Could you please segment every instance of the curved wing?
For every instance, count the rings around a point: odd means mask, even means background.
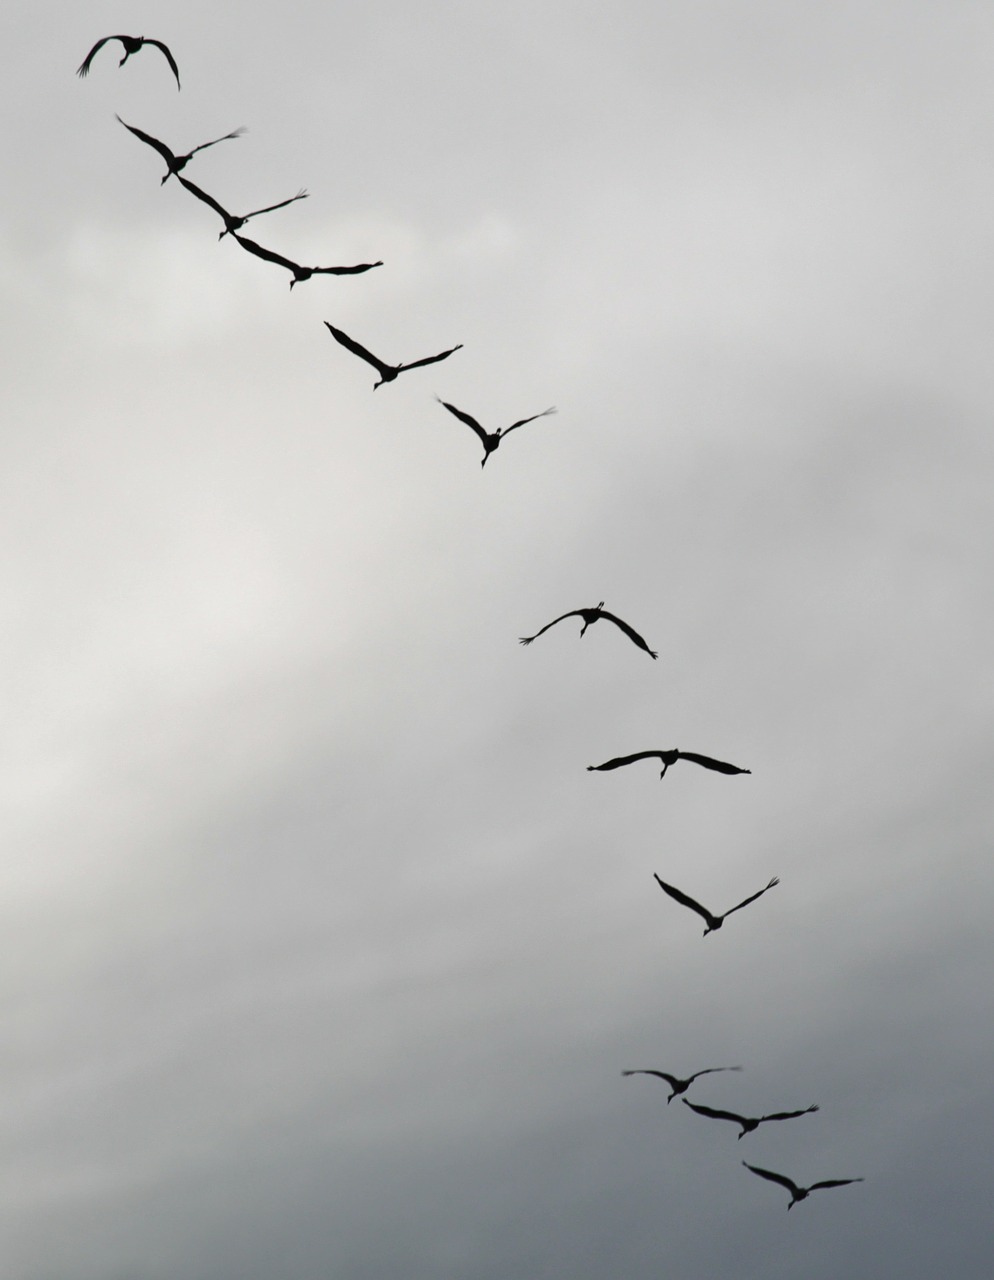
[[[393,370],[393,366],[386,365],[374,355],[344,332],[325,321],[326,326],[336,340],[348,350],[371,365],[383,375]]]
[[[764,888],[752,895],[724,913],[726,917],[736,911],[754,901],[770,889],[779,883],[779,877],[774,876]]]
[[[157,39],[147,38],[144,43],[157,47],[163,53],[176,79],[178,90],[181,88],[178,67],[171,52],[165,44]]]
[[[690,1082],[705,1074],[726,1071],[740,1071],[744,1068],[740,1066],[732,1066],[728,1067],[705,1069],[695,1073],[690,1078]]]
[[[171,170],[177,158],[168,146],[140,129],[125,122],[120,116],[116,115],[116,119],[127,129],[146,144],[156,150],[169,166]]]
[[[299,265],[276,253],[263,247],[253,240],[233,232],[235,240],[244,248],[255,256],[282,266],[293,272],[299,270]]]
[[[866,1180],[862,1177],[857,1178],[829,1180],[820,1181],[812,1184],[809,1190],[837,1187],[863,1181]]]
[[[556,413],[558,409],[554,406],[539,413],[518,421],[517,421],[502,431],[502,436],[506,436],[510,432],[539,418]]]
[[[600,617],[611,621],[617,626],[639,647],[645,651],[654,659],[658,658],[658,653],[651,650],[645,640],[626,623],[622,620],[608,611],[600,609]]]
[[[676,1088],[681,1082],[679,1079],[667,1073],[658,1070],[650,1069],[638,1069],[634,1070],[625,1070],[621,1072],[622,1076],[626,1077],[638,1074],[644,1074],[657,1077],[667,1082],[671,1087]]]
[[[782,1186],[791,1192],[795,1196],[800,1192],[801,1188],[786,1176],[755,1166],[753,1166],[742,1160],[744,1166],[759,1176]]]
[[[81,77],[85,78],[89,73],[92,61],[97,52],[109,41],[117,39],[120,40],[124,38],[116,34],[102,38],[93,46],[77,70],[76,74]]]
[[[734,1122],[743,1125],[746,1123],[746,1118],[734,1113],[711,1108],[700,1104],[694,1104],[686,1099],[682,1099],[683,1104],[699,1114],[712,1118],[717,1118]]]
[[[782,1113],[773,1113],[761,1116],[759,1122],[777,1121],[795,1118],[821,1110],[817,1104],[801,1110]]]
[[[663,759],[669,753],[657,750],[649,750],[611,759],[597,766],[588,766],[586,771],[609,771],[644,759],[655,758]]]
[[[717,760],[708,756],[693,752],[682,751],[678,754],[680,759],[691,761],[709,769],[730,775],[734,774],[751,773],[750,769],[744,769],[722,761]]]
[[[423,366],[444,360],[456,351],[462,348],[463,344],[460,343],[452,348],[437,354],[414,361],[401,364],[398,368],[401,371]]]
[[[528,645],[546,631],[561,621],[570,616],[582,616],[582,610],[573,610],[560,616],[544,626],[540,630],[530,637],[520,637],[518,642],[524,645]]]
[[[459,409],[450,403],[446,402],[436,395],[436,400],[461,421],[468,426],[477,434],[481,441],[485,443],[489,435],[478,421],[468,413]]]
[[[238,138],[246,132],[246,128],[243,126],[227,134],[193,148],[189,154],[191,156],[202,150],[217,144],[221,141]]]
[[[216,211],[226,223],[237,224],[237,219],[221,206],[215,199],[181,174],[176,174],[178,180],[190,193]]]
[[[683,892],[661,880],[659,876],[654,873],[655,878],[661,889],[677,902],[695,911],[711,926],[715,918],[707,909]]]

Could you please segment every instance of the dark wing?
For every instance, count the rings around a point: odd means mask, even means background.
[[[541,417],[556,413],[557,409],[553,406],[540,413],[521,420],[517,421],[505,429],[501,434],[505,436],[514,430]]]
[[[355,355],[365,360],[382,374],[389,372],[393,367],[385,364],[374,355],[342,331],[332,326],[329,322],[325,321],[326,326],[334,338],[338,342]]]
[[[654,873],[655,878],[661,889],[679,903],[695,911],[710,925],[714,919],[710,912],[690,897],[678,889],[662,881],[660,877]]]
[[[837,1187],[863,1181],[866,1180],[862,1177],[857,1178],[837,1180],[824,1180],[812,1184],[809,1190]]]
[[[469,414],[446,402],[436,395],[436,399],[451,413],[468,426],[478,435],[481,441],[485,442],[489,434],[485,430],[478,421]]]
[[[646,1069],[638,1069],[636,1070],[628,1070],[622,1071],[621,1075],[626,1077],[638,1074],[645,1074],[657,1077],[667,1082],[671,1087],[675,1088],[681,1081],[669,1074],[658,1070]]]
[[[586,771],[609,771],[643,759],[654,758],[662,758],[665,753],[657,751],[645,751],[622,757],[614,758],[596,766],[588,766]]]
[[[401,364],[398,370],[407,370],[437,362],[443,360],[458,350],[462,348],[463,344],[459,343],[454,347],[438,354],[420,359],[416,361]]]
[[[123,38],[117,35],[112,35],[100,39],[91,49],[77,70],[76,74],[81,77],[86,77],[89,73],[92,61],[95,55],[108,41]]]
[[[791,1118],[796,1118],[806,1114],[819,1111],[821,1107],[814,1105],[802,1110],[783,1113],[773,1113],[765,1115],[760,1118],[761,1122],[785,1120]]]
[[[243,216],[242,221],[244,222],[256,216],[282,208],[298,200],[309,197],[309,193],[305,189],[301,189],[295,196],[273,205],[252,212]]]
[[[658,653],[650,649],[645,640],[626,623],[622,620],[608,611],[600,609],[600,617],[611,621],[617,626],[639,647],[648,653],[654,659],[658,658]]]
[[[269,261],[293,271],[297,270],[299,265],[272,251],[267,249],[250,239],[233,232],[235,240],[250,253],[264,260]]]
[[[163,42],[150,38],[146,38],[143,43],[158,47],[165,57],[176,79],[178,89],[181,89],[178,67],[173,56],[168,48]]]
[[[733,1066],[729,1067],[706,1069],[695,1073],[690,1078],[690,1082],[705,1074],[726,1071],[740,1071],[744,1068],[740,1066]]]
[[[692,752],[681,751],[679,755],[680,759],[688,760],[712,770],[727,774],[751,773],[750,769],[744,769],[722,761],[717,760],[708,756]]]
[[[742,1160],[743,1165],[759,1176],[783,1186],[793,1194],[797,1194],[801,1189],[786,1176],[751,1165]]]
[[[774,876],[765,888],[752,895],[724,913],[726,917],[733,912],[738,910],[752,902],[779,883],[779,878]]]
[[[382,260],[377,262],[346,266],[324,267],[318,267],[312,268],[312,274],[331,274],[336,275],[359,274],[383,265]]]
[[[520,637],[518,642],[524,645],[531,644],[531,642],[560,621],[571,616],[582,616],[582,610],[573,610],[560,616],[540,629],[540,631],[529,637]]]
[[[744,1124],[746,1118],[731,1112],[715,1109],[702,1105],[692,1103],[686,1099],[682,1099],[685,1106],[704,1116],[732,1121],[739,1124]]]
[[[189,154],[191,156],[202,150],[217,144],[221,141],[238,138],[246,132],[246,127],[240,127],[235,130],[227,134],[193,148]]]
[[[169,147],[160,141],[136,127],[129,125],[118,115],[116,117],[120,123],[134,135],[158,152],[170,167],[175,163],[176,157]]]
[[[216,211],[226,223],[238,221],[227,211],[211,196],[181,174],[176,174],[178,180],[190,193]]]

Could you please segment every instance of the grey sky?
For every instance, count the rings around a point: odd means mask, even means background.
[[[290,4],[23,6],[9,26],[0,271],[5,360],[1,513],[4,857],[0,978],[0,1236],[12,1280],[657,1278],[979,1280],[989,1274],[992,668],[991,323],[994,16],[982,4]],[[195,157],[188,176],[236,212],[310,190],[311,198],[249,224],[251,237],[307,265],[385,260],[374,273],[287,286],[287,273],[244,254],[115,116],[183,150],[245,124],[248,133]],[[735,1062],[745,1071],[697,1081],[694,1100],[751,1114],[820,1104],[820,1112],[746,1136],[690,1113],[632,1066],[683,1072]],[[753,769],[730,779],[692,767],[585,772],[610,756],[676,745]],[[330,340],[326,319],[392,362],[465,344],[451,359],[372,392],[373,371]],[[654,885],[653,871],[720,912],[779,875],[782,883],[713,936]],[[556,403],[560,411],[517,432],[480,471],[480,442],[434,401],[437,393],[496,428]],[[516,638],[601,598],[660,651],[655,664],[608,624],[562,623],[524,650]],[[180,63],[181,93],[157,51],[101,50],[86,81],[72,74],[96,38],[120,30],[164,39]],[[787,1194],[742,1169],[742,1158],[798,1180],[865,1176],[786,1212]]]

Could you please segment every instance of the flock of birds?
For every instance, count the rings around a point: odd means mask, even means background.
[[[160,155],[168,167],[160,183],[175,175],[185,189],[219,216],[225,225],[218,238],[231,235],[247,253],[291,271],[290,289],[317,274],[356,275],[384,265],[380,261],[349,266],[305,267],[238,233],[249,220],[308,197],[303,187],[293,196],[243,215],[233,215],[215,198],[181,174],[196,153],[241,136],[246,130],[238,129],[177,155],[164,143],[118,117],[119,123]],[[661,780],[678,760],[686,760],[712,771],[728,775],[747,774],[752,771],[700,753],[673,749],[641,751],[588,766],[588,771],[609,771],[647,759],[658,759],[662,765]],[[462,343],[436,354],[397,364],[386,363],[339,328],[324,322],[335,341],[378,372],[374,389],[397,378],[403,372],[443,361],[462,348]],[[654,659],[659,656],[627,622],[605,609],[603,600],[593,607],[574,609],[555,618],[532,635],[519,638],[522,645],[528,645],[563,620],[574,616],[582,620],[581,638],[592,623],[605,619],[615,625],[631,642]],[[764,1124],[798,1118],[819,1111],[817,1104],[798,1110],[747,1116],[680,1098],[686,1107],[705,1118],[731,1121],[740,1127],[739,1140]],[[699,915],[705,922],[704,936],[719,930],[729,915],[746,907],[780,883],[775,875],[765,886],[719,916],[656,874],[657,885],[674,901]],[[125,51],[120,66],[147,45],[159,49],[181,88],[178,67],[170,49],[161,41],[142,36],[112,35],[98,39],[77,70],[79,77],[87,77],[96,54],[110,41],[119,41]],[[476,433],[485,451],[481,467],[511,431],[555,412],[555,406],[515,422],[508,427],[490,433],[473,416],[436,396],[444,408]],[[860,1178],[822,1180],[803,1187],[785,1175],[742,1161],[742,1165],[758,1176],[783,1187],[790,1193],[789,1209],[818,1189],[840,1187],[864,1180]],[[739,1072],[742,1066],[704,1068],[685,1078],[649,1068],[622,1071],[622,1076],[644,1075],[659,1078],[671,1087],[667,1102],[687,1092],[699,1077],[720,1072]]]

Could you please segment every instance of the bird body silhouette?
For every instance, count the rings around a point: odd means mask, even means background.
[[[452,348],[438,354],[410,362],[393,365],[386,364],[341,330],[325,321],[326,326],[337,342],[368,363],[379,372],[380,378],[374,385],[374,389],[387,382],[393,381],[401,372],[441,361],[463,347],[461,343]]]
[[[499,428],[495,433],[487,432],[474,417],[436,396],[437,400],[451,413],[468,426],[477,434],[484,448],[484,456],[481,462],[481,467],[485,465],[490,455],[496,450],[503,439],[512,431],[543,416],[554,414],[557,409],[553,406],[540,413],[518,421],[505,429]]]
[[[649,750],[611,759],[597,766],[588,766],[587,771],[609,771],[644,759],[657,758],[664,764],[659,778],[664,777],[669,767],[681,759],[690,761],[711,770],[730,775],[739,774],[750,774],[751,770],[742,768],[698,753],[673,749],[669,750]]]
[[[670,1084],[671,1092],[667,1099],[667,1105],[677,1096],[687,1091],[692,1083],[702,1075],[718,1072],[729,1071],[742,1071],[741,1065],[728,1067],[705,1069],[697,1072],[687,1078],[680,1078],[659,1070],[649,1069],[624,1070],[621,1074],[625,1077],[641,1074],[657,1077]]]
[[[519,644],[528,645],[559,622],[571,616],[579,616],[583,622],[580,634],[581,639],[591,624],[601,619],[611,621],[635,644],[646,652],[655,660],[659,653],[651,650],[646,642],[629,624],[603,608],[604,601],[600,601],[597,607],[572,610],[558,617],[531,636],[519,638]]]
[[[122,42],[125,52],[118,66],[123,66],[130,56],[136,53],[145,45],[155,46],[163,53],[176,79],[178,90],[181,88],[178,68],[174,58],[167,46],[161,41],[143,36],[117,35],[110,35],[102,38],[95,44],[77,70],[77,75],[84,78],[88,75],[94,55],[109,41],[116,40]]]
[[[782,1113],[772,1113],[757,1117],[746,1117],[727,1111],[715,1109],[699,1104],[694,1104],[686,1099],[682,1099],[684,1104],[697,1113],[708,1117],[727,1120],[737,1123],[741,1126],[741,1131],[737,1136],[739,1140],[747,1134],[757,1129],[762,1123],[800,1117],[807,1114],[819,1111],[819,1105],[810,1106],[802,1110]]]
[[[766,886],[721,915],[715,916],[704,907],[686,894],[663,881],[654,872],[654,877],[662,890],[679,903],[698,913],[707,922],[703,937],[720,928],[727,916],[749,904],[779,883],[779,878],[774,876]]]
[[[308,192],[302,188],[295,196],[270,206],[240,216],[231,214],[221,206],[217,200],[188,179],[178,174],[178,180],[188,191],[219,214],[225,224],[225,229],[219,233],[219,239],[230,233],[236,232],[251,219],[267,212],[277,210],[304,198],[308,198]]]
[[[160,185],[165,183],[172,174],[178,175],[197,152],[215,145],[221,141],[240,137],[246,130],[241,127],[223,136],[195,147],[188,153],[178,156],[165,144],[138,128],[123,121],[120,116],[116,116],[119,122],[137,137],[160,154],[167,164],[167,171],[161,180]]]
[[[350,275],[363,273],[369,270],[383,265],[383,261],[347,266],[321,267],[304,267],[271,250],[267,249],[250,239],[232,231],[233,237],[242,247],[255,256],[290,270],[293,276],[289,283],[290,290],[298,283],[305,281],[315,274]]]
[[[777,1183],[787,1189],[791,1195],[791,1200],[787,1207],[791,1209],[796,1203],[807,1198],[812,1191],[817,1189],[838,1187],[864,1181],[862,1177],[858,1178],[827,1180],[820,1181],[805,1187],[799,1186],[790,1179],[784,1175],[751,1165],[742,1160],[743,1165],[757,1175],[770,1181]]]

